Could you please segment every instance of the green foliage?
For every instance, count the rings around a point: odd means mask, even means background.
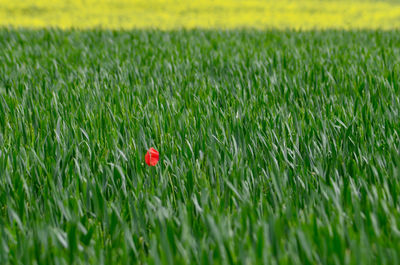
[[[1,29],[0,34],[0,264],[338,264],[400,264],[400,66],[400,31],[312,31],[308,32],[239,30],[231,31],[80,31]],[[144,165],[144,154],[150,146],[160,151],[160,162],[154,169]]]

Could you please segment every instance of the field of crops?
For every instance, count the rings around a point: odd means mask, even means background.
[[[0,0],[0,26],[18,26],[34,28],[50,27],[57,27],[68,29],[72,27],[82,29],[97,27],[109,29],[155,28],[160,29],[192,28],[235,29],[239,27],[265,29],[322,29],[391,29],[400,27],[400,0],[394,0],[244,0]]]
[[[189,30],[164,31],[152,30],[119,31],[97,30],[81,31],[1,29],[0,38],[0,264],[334,264],[400,264],[400,65],[400,31],[323,31]],[[155,168],[144,164],[144,155],[150,146],[160,151],[160,161]]]

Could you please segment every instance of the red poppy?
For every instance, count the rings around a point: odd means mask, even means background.
[[[159,152],[153,148],[150,148],[147,152],[145,156],[145,160],[146,164],[150,166],[154,166],[158,163],[159,159]]]

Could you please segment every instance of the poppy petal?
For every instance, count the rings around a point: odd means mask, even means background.
[[[147,152],[145,156],[145,160],[146,164],[150,166],[154,166],[158,163],[159,159],[159,155],[158,151],[153,148],[150,148]]]

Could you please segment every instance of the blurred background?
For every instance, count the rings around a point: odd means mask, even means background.
[[[252,0],[248,1],[244,0],[197,0],[191,1],[171,0],[53,0],[0,0],[0,26],[6,26],[35,28],[48,27],[71,28],[105,28],[120,29],[143,28],[171,29],[182,28],[221,28],[225,29],[247,27],[263,29],[267,28],[288,29],[325,29],[329,28],[348,29],[391,29],[400,27],[400,1],[348,0],[301,0],[297,1],[283,0],[278,1]]]

